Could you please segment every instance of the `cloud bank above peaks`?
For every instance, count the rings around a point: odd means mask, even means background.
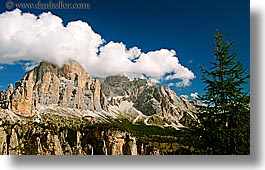
[[[75,60],[81,64],[87,71],[91,75],[95,77],[105,77],[111,75],[115,75],[119,74],[134,77],[148,78],[154,82],[172,80],[176,80],[177,87],[189,86],[191,80],[196,77],[189,69],[181,65],[174,50],[162,49],[145,53],[141,51],[138,47],[127,48],[125,44],[112,41],[107,42],[98,34],[94,32],[88,23],[81,21],[73,21],[64,26],[63,21],[60,17],[56,16],[49,12],[37,16],[27,13],[23,13],[18,9],[0,14],[0,63],[10,64],[22,60],[32,61],[34,63],[45,60],[62,66],[66,62],[70,60]]]

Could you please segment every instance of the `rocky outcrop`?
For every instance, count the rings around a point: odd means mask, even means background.
[[[53,64],[45,62],[40,63],[40,65],[27,73],[21,81],[16,83],[16,88],[10,97],[11,109],[14,112],[23,115],[30,116],[34,115],[36,110],[40,107],[44,105],[54,105],[61,106],[69,108],[74,108],[84,110],[99,111],[106,107],[106,100],[104,95],[101,91],[100,83],[99,80],[95,80],[90,76],[87,73],[76,61],[72,61],[64,65],[62,68],[61,68]]]
[[[103,92],[111,103],[112,105],[116,105],[120,104],[121,101],[130,101],[134,102],[137,99],[140,92],[147,87],[152,86],[151,82],[149,80],[145,79],[135,79],[131,80],[127,77],[126,76],[122,76],[116,75],[118,76],[110,76],[104,79],[101,79],[102,83],[101,84],[102,93]]]
[[[196,107],[197,103],[188,100],[184,97],[180,97],[175,94],[169,87],[157,86],[151,84],[148,80],[144,79],[135,79],[131,80],[124,76],[111,76],[101,80],[103,81],[101,85],[102,90],[108,99],[110,104],[113,106],[117,106],[124,109],[123,105],[126,102],[131,102],[132,106],[127,108],[126,115],[122,115],[128,118],[127,114],[128,115],[135,115],[132,120],[142,120],[138,118],[142,118],[147,125],[154,125],[171,126],[177,129],[184,127],[188,127],[190,121],[197,119],[195,113],[197,112]],[[143,114],[137,114],[137,111]]]
[[[130,79],[125,76],[113,76],[95,79],[90,76],[81,65],[74,61],[70,61],[61,67],[47,62],[41,62],[38,66],[26,73],[22,79],[13,86],[9,85],[7,90],[0,92],[0,154],[11,154],[18,155],[22,154],[43,155],[91,155],[95,154],[106,155],[118,155],[169,154],[176,153],[179,148],[174,132],[183,128],[188,128],[191,123],[197,120],[196,113],[196,102],[187,100],[187,98],[178,96],[169,87],[156,86],[146,79]],[[142,132],[146,127],[150,127],[151,131],[147,130],[143,135]],[[166,131],[162,137],[160,131]],[[172,128],[168,131],[167,132],[167,128]]]
[[[8,88],[6,91],[0,91],[0,108],[9,109],[10,109],[11,104],[11,100],[10,98],[13,92],[13,86],[14,85],[10,84],[9,83]]]
[[[87,115],[91,117],[98,117],[102,121],[106,121],[122,117],[128,119],[134,123],[138,123],[143,122],[147,125],[171,126],[177,129],[188,126],[190,121],[196,119],[196,108],[193,101],[188,101],[186,98],[177,96],[174,91],[167,87],[153,85],[149,80],[143,79],[136,79],[131,80],[125,76],[113,76],[97,79],[92,79],[81,65],[74,61],[70,61],[61,67],[47,62],[41,62],[37,67],[26,73],[22,80],[16,83],[15,89],[10,85],[7,90],[0,93],[0,107],[4,109],[8,109],[17,114],[30,117],[38,113],[44,109],[51,106],[55,107],[61,107],[73,109],[80,111],[90,111]]]
[[[167,87],[160,86],[160,87],[155,86],[151,86],[144,89],[139,95],[136,100],[134,104],[134,107],[139,110],[143,113],[148,116],[153,116],[149,119],[148,123],[153,124],[160,124],[163,122],[170,124],[172,122],[173,122],[180,126],[183,121],[182,119],[189,115],[190,119],[196,119],[194,112],[195,114],[196,112],[196,108],[194,104],[190,101],[189,102],[186,98],[177,96],[174,91]],[[189,126],[186,123],[182,125]]]
[[[57,113],[53,113],[49,115],[49,118],[46,117],[39,122],[34,122],[35,118],[28,120],[18,115],[15,115],[11,112],[7,112],[4,110],[0,109],[1,124],[0,125],[0,154],[3,155],[73,155],[130,155],[149,154],[152,152],[157,152],[157,149],[153,151],[151,150],[149,145],[143,145],[143,143],[138,143],[138,139],[129,132],[115,127],[101,126],[88,126],[89,122],[85,122],[84,126],[80,126],[80,122],[73,123],[75,119],[79,119],[78,117],[68,118],[60,118],[56,117]],[[64,119],[67,123],[59,125],[55,123],[61,119]]]

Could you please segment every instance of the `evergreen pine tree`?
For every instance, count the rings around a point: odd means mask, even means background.
[[[224,42],[223,39],[224,36],[218,28],[217,32],[214,36],[215,40],[214,47],[214,55],[216,61],[212,63],[212,67],[208,70],[205,68],[201,68],[202,74],[203,75],[202,79],[207,86],[204,88],[205,94],[199,98],[205,105],[199,109],[199,127],[196,132],[199,136],[198,138],[201,144],[200,148],[202,149],[203,153],[210,154],[250,154],[250,100],[248,92],[244,91],[243,84],[247,83],[250,75],[245,75],[245,70],[241,62],[237,60],[237,53],[233,51],[234,42]]]

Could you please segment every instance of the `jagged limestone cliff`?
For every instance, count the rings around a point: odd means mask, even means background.
[[[116,128],[107,128],[96,126],[87,126],[90,124],[85,125],[75,124],[71,121],[75,119],[66,119],[64,124],[60,125],[53,122],[40,122],[18,119],[24,121],[19,123],[13,122],[6,117],[5,118],[6,121],[1,121],[0,134],[0,154],[15,155],[25,154],[36,155],[95,155],[93,154],[102,155],[137,155],[137,151],[136,138],[131,136],[128,132],[120,130]]]
[[[74,61],[70,61],[62,67],[46,62],[41,62],[37,67],[26,73],[24,77],[16,84],[14,89],[11,84],[6,91],[0,92],[0,154],[54,154],[58,155],[67,154],[159,154],[165,154],[171,152],[176,152],[178,146],[175,138],[170,138],[166,134],[162,137],[165,142],[164,144],[154,142],[153,137],[149,138],[147,134],[141,135],[137,128],[143,128],[156,126],[162,132],[164,128],[171,127],[177,130],[188,127],[190,122],[196,120],[196,109],[194,101],[189,101],[185,98],[177,96],[172,90],[167,87],[159,87],[154,85],[147,80],[143,79],[135,79],[131,80],[124,76],[113,76],[105,78],[95,79],[90,76],[80,64]],[[171,149],[165,147],[169,140]],[[161,138],[161,135],[157,135],[156,138]]]
[[[71,61],[60,68],[57,66],[50,63],[44,62],[40,63],[40,65],[27,73],[21,81],[16,83],[16,87],[14,91],[11,96],[10,102],[12,111],[22,115],[33,116],[38,108],[44,105],[56,105],[71,108],[94,111],[95,110],[99,111],[105,107],[100,104],[105,102],[100,100],[105,100],[103,95],[105,94],[101,93],[99,80],[95,80],[90,76],[86,72],[77,62]]]
[[[177,131],[173,129],[164,129],[154,126],[148,127],[145,125],[132,125],[129,121],[123,120],[106,123],[95,123],[88,117],[83,117],[75,112],[67,111],[63,108],[58,108],[55,110],[50,108],[43,113],[41,113],[32,117],[23,117],[8,110],[0,109],[0,154],[11,155],[149,155],[172,154],[177,154],[179,149],[185,147],[178,144]]]

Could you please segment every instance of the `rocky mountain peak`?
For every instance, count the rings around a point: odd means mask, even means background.
[[[44,61],[40,62],[39,65],[29,72],[34,72],[36,75],[35,74],[36,78],[37,81],[43,79],[44,75],[47,73],[51,74],[58,77],[64,77],[67,79],[71,79],[77,75],[78,76],[81,78],[85,78],[89,77],[89,76],[85,69],[77,62],[73,60],[66,62],[62,67],[60,67],[57,65],[50,62]],[[28,73],[27,75],[29,75]]]
[[[86,71],[80,64],[75,61],[71,61],[60,67],[52,63],[46,62],[42,62],[36,67],[30,71],[26,73],[24,77],[20,81],[16,83],[16,87],[11,96],[10,97],[9,106],[12,111],[18,114],[29,116],[31,116],[35,114],[39,107],[44,105],[48,106],[51,105],[84,110],[87,109],[92,111],[97,110],[102,110],[103,106],[100,105],[105,103],[100,100],[104,100],[103,92],[101,94],[100,84],[99,80],[94,80]]]
[[[185,98],[179,97],[169,87],[158,86],[151,84],[149,80],[137,78],[133,79],[120,75],[97,79],[92,78],[80,64],[75,61],[70,61],[61,67],[48,62],[42,62],[36,67],[30,71],[28,71],[22,79],[16,83],[16,87],[14,91],[11,85],[6,92],[1,92],[0,99],[0,107],[11,111],[19,115],[28,116],[32,116],[41,112],[45,112],[45,108],[52,107],[56,110],[63,108],[62,110],[69,109],[76,113],[80,113],[94,117],[98,117],[101,121],[106,121],[113,119],[125,118],[135,123],[142,122],[148,125],[171,126],[177,129],[188,125],[188,120],[197,118],[194,115],[196,109],[193,103]]]
[[[63,65],[63,68],[62,66],[61,71],[64,77],[68,79],[70,79],[75,76],[77,75],[81,78],[87,78],[89,76],[85,69],[77,62],[74,60],[72,60]]]
[[[32,70],[29,71],[28,74],[25,75],[29,75],[31,71],[32,73],[33,71],[36,75],[35,74],[36,78],[37,81],[43,78],[44,74],[48,72],[50,73],[54,73],[52,74],[59,76],[60,72],[59,66],[56,65],[52,63],[44,61],[43,61],[39,63],[39,65]]]

